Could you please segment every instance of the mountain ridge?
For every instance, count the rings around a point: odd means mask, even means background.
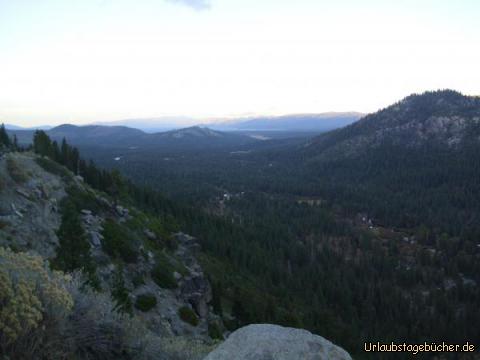
[[[365,114],[357,112],[327,112],[325,113],[311,114],[307,113],[303,114],[293,114],[274,116],[255,116],[216,122],[216,123],[206,124],[214,129],[237,130],[288,131],[326,131],[345,126],[350,124],[356,121]]]
[[[307,152],[315,152],[325,158],[331,156],[335,157],[344,155],[353,156],[364,153],[367,148],[377,147],[385,143],[409,147],[417,147],[427,143],[436,143],[450,147],[454,147],[468,140],[474,140],[476,136],[480,134],[480,97],[466,96],[452,90],[439,90],[409,95],[402,100],[375,113],[367,115],[355,123],[344,128],[335,130],[312,139],[306,146]]]
[[[64,138],[73,144],[78,146],[93,145],[103,147],[115,147],[119,148],[140,147],[177,147],[182,146],[198,148],[200,146],[208,146],[224,145],[230,142],[235,145],[251,142],[258,141],[248,136],[241,134],[223,132],[205,127],[198,126],[194,126],[168,131],[152,133],[147,133],[141,130],[125,126],[117,126],[85,125],[81,126],[70,124],[62,124],[51,129],[46,132],[50,137],[58,142]],[[28,144],[32,142],[34,130],[9,130],[8,132],[16,135],[20,144]]]

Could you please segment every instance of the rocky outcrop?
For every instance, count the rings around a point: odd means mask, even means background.
[[[205,276],[201,267],[196,260],[195,255],[200,249],[200,246],[195,238],[189,235],[180,232],[174,235],[178,243],[178,247],[175,254],[179,258],[189,271],[188,275],[179,279],[180,291],[180,297],[190,304],[200,318],[207,318],[209,314],[209,308],[208,304],[212,299],[212,290],[210,284]]]
[[[351,356],[346,351],[320,336],[314,335],[305,330],[284,327],[275,325],[263,324],[256,324],[243,327],[232,333],[228,339],[207,356],[204,360],[290,360],[294,359],[311,360],[351,360]]]
[[[195,237],[182,233],[173,234],[172,242],[178,245],[175,252],[166,249],[147,247],[146,242],[156,243],[161,241],[160,236],[144,222],[138,229],[128,223],[135,215],[137,219],[143,219],[141,211],[132,207],[127,208],[97,192],[65,169],[68,178],[48,171],[41,165],[37,156],[31,153],[19,153],[11,152],[0,157],[0,246],[9,247],[17,251],[29,251],[40,254],[43,258],[50,259],[55,257],[59,241],[57,233],[63,218],[58,204],[67,196],[67,188],[79,190],[89,200],[82,204],[78,214],[87,239],[90,245],[90,255],[95,265],[97,278],[103,291],[111,292],[114,276],[120,272],[133,305],[139,295],[146,294],[156,297],[156,305],[145,312],[133,307],[134,316],[141,320],[152,333],[166,339],[199,342],[208,346],[212,342],[208,334],[208,323],[222,320],[211,311],[209,303],[212,297],[210,284],[195,256],[200,247]],[[107,220],[122,224],[126,236],[141,255],[135,263],[126,263],[120,268],[116,260],[106,252],[103,245],[105,240],[104,227]],[[162,288],[151,277],[152,270],[160,261],[168,268],[174,268],[173,275],[177,284],[176,288]],[[194,326],[180,318],[179,308],[190,307],[198,315],[198,324]]]
[[[60,224],[61,216],[58,210],[58,204],[66,194],[65,185],[61,179],[43,170],[35,161],[35,156],[27,153],[8,153],[0,159],[0,246],[7,246],[19,251],[26,251],[33,250],[47,259],[55,255],[55,249],[58,244],[56,232]]]
[[[83,209],[81,212],[83,222],[83,226],[89,238],[90,243],[96,248],[100,248],[103,238],[102,232],[103,230],[102,224],[104,220],[102,217],[94,215],[91,210]]]

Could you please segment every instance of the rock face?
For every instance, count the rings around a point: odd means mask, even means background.
[[[311,360],[351,360],[350,355],[346,351],[320,336],[314,335],[305,330],[284,327],[275,325],[263,324],[256,324],[243,327],[232,333],[228,339],[206,357],[204,360],[290,360],[294,359]]]
[[[46,258],[50,258],[54,256],[58,240],[56,233],[61,221],[61,215],[58,211],[58,205],[66,194],[64,182],[60,178],[45,171],[35,162],[35,156],[27,153],[9,153],[0,158],[0,246],[8,246],[18,251],[27,251],[32,250]]]

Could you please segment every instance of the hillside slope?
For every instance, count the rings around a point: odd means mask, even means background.
[[[473,195],[480,193],[478,178],[480,171],[480,160],[477,155],[480,150],[480,98],[469,97],[450,90],[445,90],[409,96],[400,102],[368,116],[349,126],[317,137],[298,150],[297,155],[302,162],[306,177],[320,190],[318,194],[337,202],[341,202],[358,211],[365,211],[382,223],[402,227],[413,227],[425,224],[439,232],[444,231],[451,234],[480,234],[480,205]]]
[[[211,300],[211,287],[195,257],[198,246],[194,238],[181,233],[170,235],[159,220],[133,207],[124,207],[106,195],[94,190],[66,169],[48,159],[28,153],[6,153],[0,160],[0,247],[7,247],[17,252],[32,252],[51,262],[52,268],[69,272],[76,271],[89,285],[97,290],[92,295],[110,303],[113,311],[133,316],[130,330],[125,327],[124,332],[132,331],[148,334],[149,342],[141,345],[141,349],[133,348],[131,343],[123,344],[126,354],[141,353],[148,358],[180,358],[199,359],[208,352],[213,343],[208,334],[213,323],[221,324],[221,320],[211,312],[208,304]],[[102,358],[110,358],[118,350],[111,347]],[[106,326],[99,317],[98,324],[93,318],[91,326]],[[92,349],[103,345],[90,340]],[[127,326],[121,319],[116,326]],[[13,351],[1,345],[7,354]],[[67,288],[74,285],[66,283]]]
[[[308,146],[308,153],[313,154],[319,154],[322,158],[347,156],[354,157],[365,153],[368,149],[387,144],[409,147],[418,147],[430,143],[453,148],[474,141],[478,142],[480,133],[480,98],[465,96],[455,91],[449,90],[443,90],[423,93],[419,95],[411,95],[399,102],[375,113],[366,116],[357,122],[344,128],[333,131],[313,139]]]

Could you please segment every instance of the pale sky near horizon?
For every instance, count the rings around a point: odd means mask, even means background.
[[[388,105],[412,93],[449,87],[469,95],[480,95],[480,0],[406,0],[402,1],[376,0],[298,0],[294,1],[266,0],[0,0],[0,122],[26,126],[66,123],[84,123],[132,118],[171,116],[187,116],[201,119],[259,114],[313,113],[331,111],[350,111],[371,112]]]

